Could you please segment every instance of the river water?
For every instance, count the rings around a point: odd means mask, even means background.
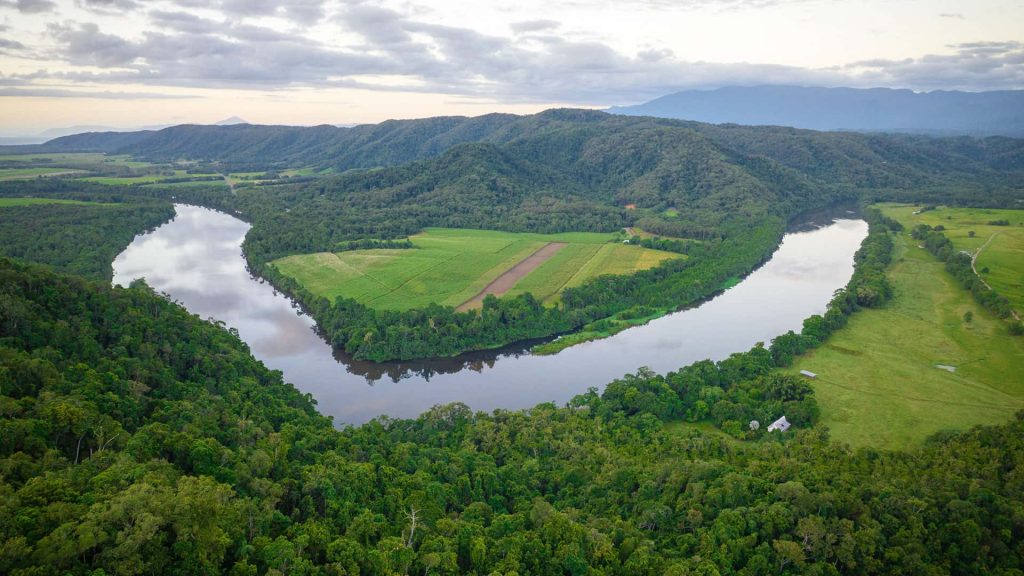
[[[333,417],[338,424],[359,424],[379,415],[413,418],[434,405],[459,401],[477,410],[520,409],[548,401],[562,404],[578,394],[645,366],[664,373],[705,358],[719,360],[790,330],[799,330],[805,317],[823,312],[834,291],[846,285],[853,271],[853,255],[868,232],[866,223],[845,210],[813,215],[787,234],[771,259],[737,285],[697,307],[670,315],[602,340],[577,345],[552,356],[532,356],[522,347],[467,355],[454,359],[382,364],[354,361],[333,349],[316,333],[313,320],[299,311],[288,298],[248,274],[240,246],[249,225],[229,215],[194,206],[176,205],[176,219],[138,238],[114,260],[114,284],[126,285],[139,277],[201,317],[219,320],[236,329],[254,355],[269,367],[283,372],[285,380],[316,398],[320,412]]]

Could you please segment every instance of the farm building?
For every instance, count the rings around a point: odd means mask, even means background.
[[[817,374],[807,370],[802,370],[801,369],[800,374],[808,378],[813,379],[817,378]]]
[[[767,430],[770,432],[777,430],[784,432],[792,425],[788,421],[785,416],[783,416],[768,426]]]

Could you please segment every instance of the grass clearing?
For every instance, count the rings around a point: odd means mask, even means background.
[[[58,167],[34,167],[30,168],[0,168],[0,181],[18,180],[60,175],[69,175],[79,173],[84,173],[84,171]]]
[[[157,187],[166,188],[227,188],[228,184],[222,179],[216,180],[201,180],[178,182],[165,182],[159,181],[141,185],[145,188]]]
[[[410,238],[417,248],[404,250],[380,249],[289,256],[272,262],[281,272],[296,279],[314,293],[331,299],[340,296],[352,298],[371,306],[384,309],[403,309],[420,308],[432,303],[457,306],[475,296],[491,282],[548,243],[559,242],[568,245],[516,283],[507,294],[514,295],[529,291],[542,300],[553,302],[558,292],[579,276],[578,283],[599,274],[632,272],[680,255],[618,244],[608,244],[615,238],[615,234],[583,233],[540,234],[454,229],[432,228]]]
[[[12,154],[0,155],[0,162],[5,163],[9,162],[30,163],[54,163],[52,164],[67,163],[81,164],[88,163],[96,163],[105,161],[108,157],[101,153],[29,153],[25,154]]]
[[[11,207],[37,205],[55,204],[76,205],[113,205],[113,204],[74,200],[49,198],[23,197],[21,198],[0,198],[0,208]]]
[[[997,292],[1007,298],[1018,313],[1024,313],[1024,210],[1010,210],[942,207],[914,214],[922,207],[903,204],[880,204],[885,214],[900,221],[909,229],[919,224],[942,225],[945,229],[944,233],[953,243],[957,249],[972,252],[982,249],[976,261],[976,267],[981,277]],[[989,221],[1007,221],[1009,225],[990,225]]]
[[[852,316],[848,325],[831,336],[825,345],[799,358],[789,372],[805,369],[819,374],[813,382],[822,414],[822,422],[829,427],[834,439],[854,445],[898,450],[918,445],[927,437],[942,430],[964,430],[978,424],[994,424],[1008,421],[1024,404],[1024,338],[1008,336],[1004,323],[979,306],[944,269],[944,265],[920,247],[905,232],[898,238],[894,261],[888,273],[896,293],[884,309],[863,310]],[[886,211],[908,225],[906,215]],[[956,367],[954,372],[936,368],[936,364]],[[963,317],[969,311],[974,317],[969,323]]]

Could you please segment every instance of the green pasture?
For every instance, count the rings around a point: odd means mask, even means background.
[[[899,450],[917,445],[934,433],[947,430],[963,430],[979,424],[1003,423],[1024,407],[1024,338],[1009,336],[1004,323],[979,306],[945,270],[943,264],[920,247],[905,232],[898,238],[894,262],[888,273],[896,291],[893,299],[883,308],[856,312],[846,327],[833,334],[824,346],[798,359],[790,371],[809,370],[819,375],[813,382],[821,410],[821,421],[830,428],[833,439],[853,445]],[[907,214],[887,208],[887,212],[909,225]],[[941,369],[938,365],[955,367],[954,373]],[[974,317],[969,321],[964,317],[969,311]]]
[[[221,179],[219,180],[202,180],[178,182],[166,182],[158,181],[149,183],[145,183],[141,186],[148,189],[156,187],[163,188],[227,188],[228,184]]]
[[[104,205],[102,203],[64,199],[48,198],[22,197],[20,198],[0,198],[0,208],[11,207],[36,205],[55,204],[80,205]]]
[[[510,268],[549,242],[562,242],[568,244],[550,259],[521,279],[508,294],[518,294],[530,290],[538,299],[552,301],[565,286],[573,285],[603,273],[625,273],[656,265],[667,258],[680,257],[675,254],[611,243],[615,234],[588,233],[538,234],[474,230],[432,228],[410,238],[416,249],[377,249],[289,256],[272,262],[281,272],[296,279],[309,290],[330,299],[340,296],[348,297],[378,308],[391,309],[421,308],[431,303],[456,306],[470,299]]]
[[[902,204],[882,204],[883,213],[902,222],[908,229],[920,224],[935,226],[941,225],[946,229],[943,233],[951,240],[956,248],[974,253],[980,249],[976,262],[976,267],[980,275],[995,291],[1009,299],[1015,310],[1024,314],[1024,210],[1012,210],[940,207],[915,214],[922,207]],[[1007,221],[1009,225],[992,225],[988,222]]]
[[[11,163],[15,162],[24,163],[36,163],[67,164],[71,163],[76,164],[97,163],[105,161],[108,157],[101,153],[28,153],[26,154],[6,154],[0,155],[0,163]]]
[[[67,168],[55,167],[33,167],[31,168],[0,168],[0,181],[30,179],[42,176],[48,176],[62,174],[73,174],[81,171]]]

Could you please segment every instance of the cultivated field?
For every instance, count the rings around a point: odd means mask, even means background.
[[[1024,338],[1009,336],[1004,323],[976,304],[972,298],[944,269],[944,265],[914,242],[905,231],[898,240],[894,262],[889,271],[896,294],[884,309],[863,310],[853,315],[848,326],[833,334],[825,345],[798,359],[792,371],[806,369],[819,374],[814,383],[824,425],[828,426],[834,439],[856,446],[898,449],[916,445],[932,434],[944,430],[963,430],[978,424],[992,424],[1006,421],[1024,407]],[[905,225],[911,222],[900,212],[900,219]],[[954,367],[953,373],[937,366]],[[964,317],[968,311],[974,316],[969,321]]]
[[[919,224],[941,225],[947,229],[943,232],[953,243],[956,248],[974,253],[980,249],[975,265],[979,274],[995,291],[1009,299],[1015,310],[1024,315],[1024,210],[1008,210],[940,207],[936,209],[913,214],[920,206],[893,204],[882,204],[883,213],[902,222],[908,229]],[[993,225],[988,222],[1005,221],[1007,225]]]
[[[59,204],[82,205],[102,205],[102,203],[83,201],[62,199],[48,198],[23,197],[21,198],[0,198],[0,208],[9,207],[24,206],[46,204]]]
[[[67,175],[85,172],[77,170],[72,170],[67,168],[35,167],[33,168],[0,168],[0,181],[32,179],[39,177],[62,175]]]
[[[381,249],[289,256],[272,263],[283,273],[293,277],[314,293],[330,298],[340,296],[349,297],[378,308],[393,309],[419,308],[431,303],[459,306],[471,300],[490,284],[521,262],[551,243],[566,244],[557,250],[550,249],[541,263],[523,276],[505,293],[512,295],[528,291],[541,300],[553,302],[564,287],[574,286],[601,274],[621,274],[652,267],[667,259],[681,256],[676,254],[613,243],[615,235],[598,233],[524,234],[493,231],[442,229],[434,228],[412,237],[415,249]]]

